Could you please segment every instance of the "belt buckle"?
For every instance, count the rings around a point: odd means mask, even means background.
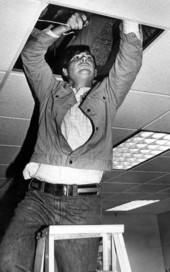
[[[65,189],[64,192],[66,196],[77,196],[77,184],[74,184],[70,185],[66,185],[64,189]]]
[[[65,195],[68,196],[77,196],[78,194],[77,185],[75,184],[71,185],[65,185],[64,192]]]

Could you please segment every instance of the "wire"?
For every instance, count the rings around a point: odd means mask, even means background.
[[[65,23],[59,22],[48,20],[39,19],[38,21],[51,23],[54,24],[62,25],[70,27],[69,26],[69,25]],[[72,32],[63,33],[64,36],[71,34],[74,34],[76,32],[74,31],[70,31]]]
[[[65,23],[59,22],[48,20],[38,19],[38,21],[45,22],[47,22],[61,25],[68,26],[69,28],[69,25]]]
[[[46,22],[54,24],[63,25],[64,26],[68,26],[69,28],[69,25],[65,23],[53,21],[52,20],[48,20],[38,19],[38,21],[42,22]],[[76,31],[72,31],[68,32],[62,34],[65,36],[71,34],[75,34],[80,31],[74,30]],[[83,28],[87,26],[89,24],[87,20],[83,26]]]

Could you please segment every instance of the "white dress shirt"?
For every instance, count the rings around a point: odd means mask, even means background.
[[[84,184],[99,183],[101,180],[104,171],[99,170],[95,170],[79,169],[67,167],[51,165],[42,164],[31,162],[26,165],[26,166],[23,172],[24,178],[27,179],[34,178],[38,179],[43,180],[50,183],[71,184]],[[73,89],[77,102],[70,110],[68,110],[63,120],[61,127],[62,132],[66,140],[72,149],[73,151],[82,145],[88,140],[92,133],[92,125],[90,119],[80,110],[79,105],[81,101],[81,97],[91,88],[81,88],[77,93],[75,89]]]

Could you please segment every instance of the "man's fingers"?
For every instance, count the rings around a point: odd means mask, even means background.
[[[84,22],[88,21],[87,20],[87,18],[85,14],[82,14],[81,16]]]
[[[81,14],[81,15],[78,13],[76,13],[72,15],[69,19],[67,23],[70,27],[72,29],[77,29],[75,30],[79,29],[82,29],[84,24],[87,20],[87,18],[85,14]]]
[[[78,28],[78,29],[82,29],[83,25],[83,21],[79,14],[76,16],[76,20]]]

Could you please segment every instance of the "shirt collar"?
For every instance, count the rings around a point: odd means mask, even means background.
[[[78,90],[78,91],[74,88],[72,88],[73,91],[75,95],[77,102],[80,102],[83,95],[87,93],[90,89],[90,87],[83,87]]]

